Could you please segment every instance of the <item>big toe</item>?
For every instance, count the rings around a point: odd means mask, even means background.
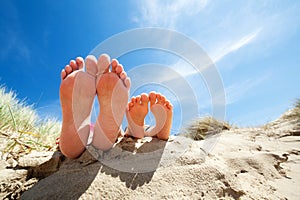
[[[149,96],[150,106],[154,105],[156,101],[156,93],[153,91],[149,93]]]
[[[98,59],[98,64],[97,62],[98,70],[98,74],[103,74],[108,72],[109,70],[110,63],[110,59],[109,55],[105,54],[102,54]]]
[[[88,55],[85,60],[86,70],[87,73],[93,76],[96,76],[97,72],[97,58],[96,60],[95,56],[91,55]]]
[[[148,104],[149,100],[149,98],[147,94],[146,93],[142,93],[141,96],[141,103],[144,104]]]

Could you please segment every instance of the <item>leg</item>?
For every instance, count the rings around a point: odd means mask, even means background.
[[[144,120],[148,112],[148,104],[149,100],[148,95],[143,93],[141,96],[133,97],[129,103],[126,112],[126,116],[128,123],[128,133],[133,136],[137,138],[143,138],[145,134],[145,132],[144,128],[145,124]]]
[[[84,60],[79,56],[75,61],[71,60],[69,65],[68,65],[62,70],[61,75],[62,82],[60,88],[60,99],[62,110],[62,127],[60,139],[60,148],[63,154],[67,157],[71,158],[75,158],[79,156],[85,149],[86,144],[90,129],[89,127],[91,118],[91,111],[94,98],[96,93],[95,82],[95,75],[96,69],[89,65],[90,61],[89,56],[86,60],[86,72],[83,71]]]
[[[152,128],[146,131],[146,135],[149,136],[155,136],[155,135],[160,139],[167,140],[169,137],[172,124],[173,112],[173,107],[171,103],[162,95],[154,92],[149,93],[150,109],[154,116],[156,121],[156,125]]]
[[[100,107],[100,112],[95,126],[93,140],[92,144],[97,148],[104,151],[110,149],[116,141],[117,137],[121,130],[121,125],[125,112],[128,100],[130,84],[130,80],[127,75],[122,66],[118,62],[116,59],[111,62],[112,70],[109,69],[110,64],[110,60],[109,56],[104,54],[99,57],[97,65],[99,74],[96,84],[96,88]]]

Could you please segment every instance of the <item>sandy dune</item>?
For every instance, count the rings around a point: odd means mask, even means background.
[[[66,159],[59,153],[36,153],[22,158],[18,160],[15,168],[10,168],[11,164],[6,161],[1,161],[0,179],[1,185],[1,198],[18,197],[22,194],[21,199],[168,199],[268,199],[272,200],[279,199],[299,199],[300,193],[300,129],[299,124],[280,119],[263,127],[257,128],[238,128],[225,131],[201,141],[194,141],[188,138],[180,136],[172,137],[167,143],[153,138],[146,138],[138,141],[131,138],[124,138],[110,151],[105,153],[97,151],[91,147],[79,158],[75,160]]]

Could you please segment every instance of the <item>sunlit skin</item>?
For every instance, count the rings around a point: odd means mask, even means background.
[[[62,127],[59,145],[61,150],[64,155],[71,158],[75,158],[79,156],[85,149],[90,130],[91,117],[91,111],[93,103],[94,98],[96,94],[96,90],[95,83],[97,70],[94,66],[90,65],[90,57],[87,57],[86,62],[86,71],[83,71],[84,64],[84,60],[80,57],[75,60],[71,60],[69,64],[65,66],[61,73],[60,98],[61,105],[62,111]]]
[[[171,103],[167,100],[165,96],[155,92],[150,92],[149,95],[144,93],[138,96],[132,98],[130,102],[128,103],[128,107],[126,113],[128,124],[128,134],[138,138],[141,138],[145,136],[156,136],[160,139],[167,140],[169,137],[172,124],[173,112],[173,107]],[[150,102],[150,110],[154,116],[156,122],[155,126],[145,131],[145,118],[148,112],[148,106]]]
[[[129,96],[130,80],[124,70],[122,65],[118,63],[117,59],[112,60],[110,69],[110,63],[109,56],[103,54],[98,60],[97,64],[99,73],[97,77],[96,83],[96,87],[98,99],[100,107],[100,112],[95,125],[92,145],[104,151],[108,150],[112,147],[121,131],[121,124],[124,117],[125,112]]]
[[[80,57],[70,61],[61,72],[60,98],[62,110],[62,127],[59,145],[61,150],[64,155],[70,158],[75,158],[81,155],[86,146],[90,132],[91,118],[91,114],[94,98],[97,95],[100,107],[100,111],[94,127],[94,132],[92,141],[92,145],[98,149],[105,151],[111,148],[122,131],[121,124],[125,114],[128,121],[128,131],[133,136],[137,138],[142,138],[146,136],[155,136],[166,141],[169,137],[172,123],[173,111],[173,106],[164,96],[158,93],[154,92],[149,93],[149,95],[144,93],[136,97],[133,97],[128,104],[129,91],[131,82],[122,65],[115,59],[111,61],[108,55],[104,54],[97,59],[93,56],[89,56],[84,60]],[[145,118],[148,112],[150,103],[150,110],[154,116],[156,121],[156,125],[145,132]]]
[[[61,150],[64,155],[70,158],[77,158],[85,149],[90,131],[91,117],[91,111],[95,95],[99,96],[100,112],[94,128],[94,135],[92,144],[97,148],[103,150],[107,150],[111,148],[120,132],[122,119],[123,119],[128,100],[128,94],[130,86],[130,80],[127,75],[122,66],[115,59],[110,63],[109,55],[100,55],[98,62],[94,56],[88,56],[86,59],[86,71],[83,70],[84,62],[81,56],[75,60],[71,60],[69,64],[62,70],[61,75],[62,82],[60,88],[60,98],[61,102],[63,119],[62,128],[59,145]],[[110,65],[113,67],[109,70]]]

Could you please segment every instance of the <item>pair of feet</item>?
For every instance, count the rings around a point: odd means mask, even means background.
[[[157,136],[159,139],[168,140],[172,123],[173,107],[171,103],[167,100],[165,96],[155,92],[150,92],[149,95],[144,93],[136,97],[132,97],[128,105],[126,112],[126,116],[128,124],[127,134],[131,135],[137,138],[141,138],[145,136]],[[145,130],[145,118],[148,113],[148,105],[150,102],[150,110],[155,118],[156,123],[155,126],[149,128],[149,129]]]
[[[62,128],[59,145],[62,152],[65,156],[72,158],[76,158],[85,150],[90,132],[91,117],[91,113],[95,95],[97,95],[100,107],[100,112],[96,122],[92,141],[92,145],[101,150],[107,150],[112,147],[121,131],[121,124],[126,111],[128,123],[128,130],[130,130],[130,134],[136,137],[152,136],[156,135],[163,140],[169,138],[172,120],[172,105],[166,100],[164,96],[152,92],[148,95],[144,94],[134,98],[128,103],[130,84],[130,80],[127,75],[122,66],[118,61],[114,59],[110,62],[109,55],[103,54],[97,59],[93,56],[89,56],[84,60],[80,57],[70,61],[69,65],[65,66],[61,73],[60,99],[62,108]],[[148,102],[150,102],[150,108],[156,119],[156,126],[146,132],[144,130],[144,119],[148,111]]]

